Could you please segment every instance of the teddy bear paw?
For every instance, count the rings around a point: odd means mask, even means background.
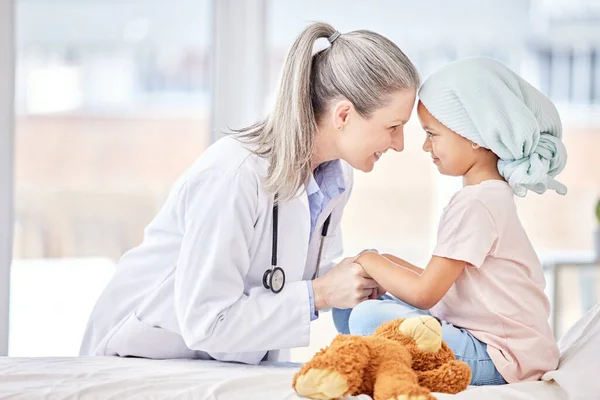
[[[302,375],[298,377],[295,387],[296,392],[302,396],[314,399],[333,399],[341,397],[348,391],[348,384],[345,378],[337,372],[329,370],[312,368]]]

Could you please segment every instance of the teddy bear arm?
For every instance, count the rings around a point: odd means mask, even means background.
[[[392,357],[382,362],[377,372],[374,385],[373,394],[374,400],[406,399],[417,400],[425,400],[434,399],[427,388],[421,387],[418,383],[418,378],[414,371],[407,365],[396,360]]]
[[[435,369],[424,371],[418,371],[419,384],[427,388],[433,392],[456,394],[466,389],[471,380],[471,371],[468,365],[462,361],[452,360]]]

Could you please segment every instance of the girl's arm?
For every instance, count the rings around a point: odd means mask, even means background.
[[[420,275],[423,273],[423,269],[416,266],[404,260],[392,255],[388,254],[381,254],[383,257],[402,267],[407,268],[411,270]]]
[[[433,256],[426,269],[422,270],[421,274],[409,267],[399,268],[403,264],[396,264],[386,257],[373,252],[365,252],[356,260],[374,280],[381,283],[387,291],[399,299],[419,309],[429,309],[439,302],[459,276],[467,264],[465,261],[449,259],[441,257]]]

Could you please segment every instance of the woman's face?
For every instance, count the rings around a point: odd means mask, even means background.
[[[372,171],[376,162],[387,150],[392,149],[400,153],[404,148],[404,126],[410,118],[416,98],[416,89],[408,89],[392,93],[387,105],[376,110],[367,119],[360,116],[352,106],[348,113],[340,123],[342,124],[337,141],[337,145],[340,157],[356,169],[366,172]]]

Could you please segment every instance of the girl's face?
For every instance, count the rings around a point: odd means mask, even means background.
[[[417,113],[421,124],[427,136],[423,145],[423,150],[431,154],[432,160],[441,174],[452,176],[465,176],[477,161],[478,147],[474,148],[472,142],[456,133],[445,126],[429,113],[423,104],[419,101],[417,108]]]
[[[404,126],[410,118],[416,97],[416,90],[410,89],[396,92],[391,94],[389,104],[374,111],[368,118],[362,118],[350,104],[346,114],[342,114],[336,122],[339,132],[336,142],[340,158],[346,161],[354,168],[366,172],[373,170],[375,164],[387,150],[392,149],[400,153],[404,148]]]

